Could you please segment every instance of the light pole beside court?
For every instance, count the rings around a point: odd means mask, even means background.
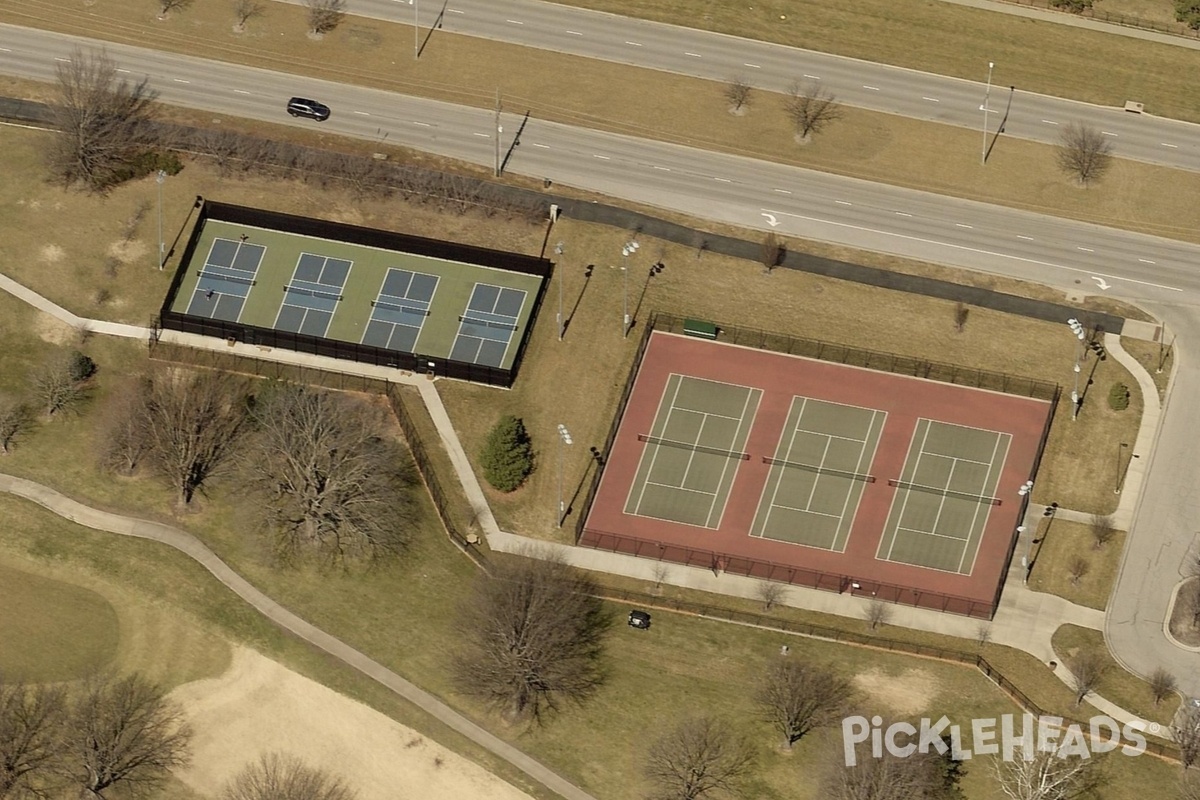
[[[564,337],[564,329],[563,324],[564,320],[563,313],[563,273],[559,269],[559,265],[556,263],[556,271],[558,271],[558,310],[557,314],[558,336],[559,341],[562,341]],[[555,246],[555,254],[561,257],[564,251],[564,242],[560,241]]]
[[[1033,486],[1033,480],[1028,480],[1016,491],[1021,498],[1020,516],[1023,518],[1027,504],[1029,500]],[[1025,555],[1022,558],[1022,564],[1025,569],[1025,581],[1027,582],[1029,574],[1029,560],[1031,553],[1031,549],[1033,536],[1032,533],[1026,543]],[[1026,526],[1020,524],[1017,528],[1019,538],[1026,532]]]
[[[163,236],[163,208],[162,189],[167,173],[163,170],[158,170],[156,178],[158,201],[158,267],[160,271],[164,268],[165,260],[165,244]]]
[[[1074,387],[1071,396],[1073,406],[1072,417],[1073,422],[1077,419],[1080,405],[1079,380],[1081,369],[1080,361],[1085,345],[1086,333],[1081,323],[1075,318],[1071,318],[1067,321],[1072,333],[1079,339],[1080,345],[1076,352],[1074,367]]]
[[[994,66],[994,62],[988,62],[988,69],[987,88],[985,92],[985,101],[982,107],[983,112],[981,164],[986,166],[987,146],[988,119],[990,96],[990,88],[992,77],[992,73]]]
[[[563,496],[564,448],[574,444],[569,431],[564,424],[557,424],[557,432],[559,437],[558,480],[558,507],[556,521],[556,526],[561,528],[565,515],[565,504]]]
[[[623,321],[622,325],[623,337],[627,337],[628,332],[630,325],[630,316],[628,310],[628,257],[636,252],[640,246],[637,242],[631,240],[624,245],[622,251],[624,262],[622,267],[623,277]]]

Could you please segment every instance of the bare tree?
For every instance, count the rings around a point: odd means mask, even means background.
[[[612,622],[595,595],[597,589],[590,578],[547,553],[547,558],[526,557],[503,561],[494,568],[493,575],[479,575],[473,594],[463,606],[459,626],[463,642],[454,664],[458,684],[464,692],[485,699],[511,719],[541,720],[546,713],[558,708],[561,700],[582,701],[601,685],[605,676],[600,660],[603,653],[603,639]]]
[[[766,269],[768,273],[781,264],[788,253],[786,243],[777,236],[774,231],[769,231],[765,236],[761,245],[760,260]]]
[[[51,357],[36,368],[32,376],[31,385],[32,394],[47,417],[69,409],[83,399],[88,392],[84,382],[73,369],[70,356],[59,354]]]
[[[799,139],[803,142],[808,142],[814,134],[818,133],[830,123],[841,117],[841,107],[833,93],[817,82],[811,82],[803,85],[796,81],[789,87],[785,101],[785,111],[795,126]]]
[[[763,610],[769,612],[777,605],[781,603],[787,594],[787,587],[783,584],[776,581],[763,580],[759,582],[756,588],[756,592],[758,599],[763,603]]]
[[[1200,705],[1193,701],[1189,701],[1181,704],[1171,727],[1171,733],[1180,751],[1180,758],[1182,766],[1186,770],[1200,762]]]
[[[733,113],[739,113],[744,107],[749,105],[753,94],[753,89],[744,76],[737,76],[730,79],[724,87],[724,97],[729,102]]]
[[[1179,795],[1179,800],[1200,800],[1200,773],[1194,772],[1189,770],[1183,773],[1180,780]]]
[[[226,785],[220,796],[221,800],[354,800],[356,793],[347,786],[342,779],[334,776],[321,769],[310,767],[294,756],[277,753],[265,753],[257,761],[249,763]]]
[[[932,750],[926,754],[916,753],[906,758],[899,758],[885,751],[881,758],[859,757],[853,766],[845,765],[842,747],[831,748],[824,758],[820,781],[820,797],[824,800],[960,800],[963,796],[958,786],[962,773],[960,764],[951,760],[948,753],[944,755]]]
[[[194,372],[167,368],[154,373],[149,377],[143,417],[149,449],[149,460],[174,490],[180,507],[186,506],[209,479],[229,466],[247,428],[246,388],[241,380],[220,372]]]
[[[991,640],[991,631],[989,622],[980,622],[976,628],[976,642],[980,649],[984,648]]]
[[[670,566],[664,562],[660,561],[654,565],[652,572],[655,582],[654,586],[655,590],[661,590],[663,584],[670,575],[671,571]]]
[[[1071,578],[1071,584],[1077,586],[1082,578],[1088,574],[1090,570],[1090,564],[1087,559],[1080,555],[1075,555],[1068,561],[1068,571]]]
[[[24,402],[10,396],[0,395],[0,455],[6,455],[10,453],[18,441],[29,429],[32,422],[30,410]]]
[[[1113,519],[1110,515],[1093,514],[1090,518],[1089,523],[1089,531],[1093,540],[1093,548],[1098,550],[1102,548],[1111,541],[1117,532]]]
[[[1080,185],[1085,187],[1101,177],[1111,165],[1113,148],[1110,139],[1097,129],[1084,123],[1075,121],[1064,127],[1060,136],[1057,154],[1057,162],[1061,169],[1076,178]]]
[[[1075,696],[1075,705],[1080,705],[1088,694],[1093,692],[1108,670],[1108,662],[1101,653],[1093,649],[1084,649],[1068,661],[1067,665],[1071,673],[1071,680],[1070,684]]]
[[[961,333],[965,330],[965,326],[969,316],[970,308],[965,303],[956,302],[954,312],[954,323],[956,332]]]
[[[151,139],[147,123],[152,119],[156,93],[149,88],[148,78],[135,83],[118,77],[116,65],[104,52],[86,51],[76,47],[69,59],[56,65],[57,96],[50,104],[55,126],[61,135],[49,139],[48,161],[54,174],[67,183],[81,183],[99,191],[109,186],[117,179],[118,170]]]
[[[234,0],[233,5],[233,11],[236,19],[235,30],[239,32],[244,31],[249,20],[261,16],[265,13],[265,4],[257,0]]]
[[[332,31],[338,27],[345,17],[346,0],[304,0],[308,11],[308,23],[310,33],[314,35],[323,35]]]
[[[125,475],[133,475],[146,457],[150,449],[149,427],[146,416],[146,398],[149,394],[150,382],[145,376],[133,376],[122,381],[109,393],[101,410],[98,426],[99,431],[97,459],[102,469]]]
[[[154,788],[172,769],[188,764],[191,730],[183,720],[181,709],[166,698],[166,691],[135,673],[122,678],[103,675],[89,679],[71,704],[64,742],[64,773],[90,797],[103,797],[106,790],[118,785],[134,790]]]
[[[1176,679],[1172,673],[1161,667],[1154,670],[1149,679],[1149,686],[1154,699],[1155,706],[1157,706],[1165,699],[1176,693],[1177,689],[1177,684]]]
[[[1025,760],[1024,754],[1018,752],[1012,759],[994,759],[993,770],[1003,794],[1012,800],[1070,800],[1084,796],[1098,787],[1102,779],[1101,769],[1102,757],[1081,758],[1077,757],[1062,757],[1054,750],[1037,750],[1029,761]]]
[[[158,19],[164,19],[173,11],[180,10],[184,10],[192,4],[193,0],[157,0],[159,7]]]
[[[665,800],[691,800],[716,795],[736,795],[742,783],[751,773],[754,763],[754,753],[747,740],[733,732],[728,723],[713,717],[704,716],[685,719],[650,745],[644,772],[656,786],[656,797]]]
[[[410,491],[416,481],[410,460],[396,444],[383,437],[384,425],[381,412],[363,402],[301,386],[280,386],[258,397],[252,414],[257,434],[252,439],[251,469],[266,498],[264,510],[281,552],[289,556],[313,550],[340,564],[356,558],[373,559],[402,551],[415,518]]]
[[[26,795],[43,796],[58,753],[66,717],[65,695],[61,687],[29,686],[21,682],[6,682],[0,677],[0,798],[19,797]]]
[[[845,708],[853,692],[851,683],[830,669],[796,660],[779,660],[772,666],[757,693],[756,699],[767,720],[784,737],[784,747],[788,749],[813,729],[832,724]]]
[[[865,618],[869,623],[872,631],[886,624],[890,621],[892,614],[892,607],[883,601],[876,599],[872,599],[868,604],[865,614]]]

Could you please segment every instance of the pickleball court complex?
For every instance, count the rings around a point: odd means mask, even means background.
[[[1055,400],[1009,394],[657,331],[651,333],[579,538],[581,545],[753,576],[983,617],[994,614],[1025,504],[1017,491],[1035,472]]]
[[[162,327],[243,342],[506,386],[512,384],[550,272],[550,262],[534,257],[202,200],[197,220],[159,318]]]

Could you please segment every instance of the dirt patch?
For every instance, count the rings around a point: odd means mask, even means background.
[[[65,256],[65,251],[61,246],[54,244],[46,244],[40,250],[39,257],[42,262],[48,264],[56,264],[62,261]]]
[[[34,317],[34,330],[37,336],[45,342],[57,345],[67,345],[76,343],[80,333],[73,327],[48,314],[38,311]]]
[[[468,760],[379,713],[298,674],[248,648],[237,647],[229,670],[222,677],[185,684],[171,694],[181,704],[194,731],[192,764],[175,775],[197,793],[214,797],[222,785],[247,763],[272,750],[291,754],[312,765],[344,778],[357,792],[359,800],[528,800],[529,796]]]
[[[913,716],[928,708],[937,688],[935,679],[927,672],[919,669],[909,670],[897,675],[889,675],[876,668],[856,675],[853,682],[858,689],[868,695],[871,700],[885,705],[900,716]]]
[[[131,264],[144,258],[149,250],[148,246],[143,242],[136,240],[118,241],[113,243],[108,249],[107,254],[124,264]]]

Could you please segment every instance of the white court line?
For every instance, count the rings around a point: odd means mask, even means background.
[[[870,433],[874,428],[874,424],[879,414],[883,414],[886,422],[886,411],[875,409],[868,424],[867,438],[861,440],[860,455],[856,463],[855,472],[859,474],[864,474],[864,470],[868,467],[874,456],[874,449],[866,465],[862,462],[867,456],[867,445],[870,440]],[[835,534],[835,539],[841,528],[841,524],[846,522],[846,511],[850,502],[850,498],[854,493],[856,481],[851,481],[842,508],[838,530]],[[854,513],[849,522],[846,531],[846,544],[853,527],[854,521],[861,505],[860,501],[855,508]],[[863,491],[859,492],[858,498],[861,502],[862,494],[866,492],[864,486]],[[843,546],[839,552],[845,552],[845,544]]]
[[[896,521],[896,530],[893,534],[892,540],[887,555],[884,560],[891,561],[891,556],[896,543],[898,531],[901,525],[907,506],[908,501],[912,495],[912,490],[905,490],[905,494],[898,517]],[[926,427],[913,469],[912,476],[914,479],[919,468],[920,460],[924,453],[924,446],[927,440],[929,432],[930,422],[924,419],[919,419],[917,424],[925,423]],[[909,455],[911,455],[911,450],[912,444],[916,442],[914,436],[914,440],[910,442]],[[901,475],[903,478],[903,470]]]
[[[984,507],[984,503],[978,503],[973,514],[971,527],[969,529],[967,538],[965,541],[963,552],[960,558],[958,570],[959,574],[971,574],[969,573],[963,573],[963,564],[969,544],[974,535],[975,528],[978,522],[979,513]],[[985,478],[983,489],[986,490],[989,485],[992,472],[995,468],[995,461],[1001,437],[997,435],[995,441],[991,460]],[[980,531],[979,535],[981,541],[984,531]],[[979,492],[982,496],[983,491]],[[988,505],[990,515],[990,504],[989,507]]]
[[[740,437],[743,425],[747,422],[746,417],[751,397],[756,397],[755,406],[755,417],[761,396],[761,390],[745,387],[747,390],[742,412],[742,420],[735,431],[735,436],[731,445],[735,445]],[[722,506],[715,525],[712,529],[719,529],[722,521],[724,512],[728,506],[729,493],[726,493],[725,502]],[[730,464],[734,459],[727,458],[723,466],[721,476],[717,485],[719,489],[723,484]],[[713,500],[707,520],[711,523],[712,506],[715,505],[716,495],[714,495]],[[735,480],[737,467],[735,467]]]
[[[702,490],[692,489],[682,486],[678,486],[671,484],[666,484],[647,480],[645,484],[669,489],[675,491],[681,491],[709,496],[715,498],[715,493]]]
[[[776,498],[778,497],[779,487],[782,482],[783,469],[782,465],[770,465],[775,473],[776,481],[768,507],[758,534],[759,538],[770,538],[765,535],[771,514],[776,505]],[[797,398],[793,397],[788,416],[790,418],[797,399],[802,401],[800,410],[796,417],[797,423],[802,418],[804,405],[808,402],[808,398],[804,397]],[[797,427],[793,427],[793,431],[784,460],[789,460],[796,436],[799,431]]]
[[[654,445],[654,449],[638,498],[637,502],[634,506],[634,513],[641,515],[640,507],[644,499],[646,487],[652,475],[657,456],[662,446]],[[660,398],[659,405],[654,418],[655,423],[661,414],[672,379],[677,380],[674,396],[678,396],[679,386],[682,381],[682,376],[673,373],[668,377],[667,388]],[[672,401],[667,407],[667,415],[663,425],[663,433],[665,433],[673,407],[674,397],[672,397]],[[638,471],[635,476],[640,473],[641,463],[650,447],[643,451],[642,457],[639,461]],[[654,434],[653,423],[650,434]],[[629,505],[627,498],[626,507]]]

